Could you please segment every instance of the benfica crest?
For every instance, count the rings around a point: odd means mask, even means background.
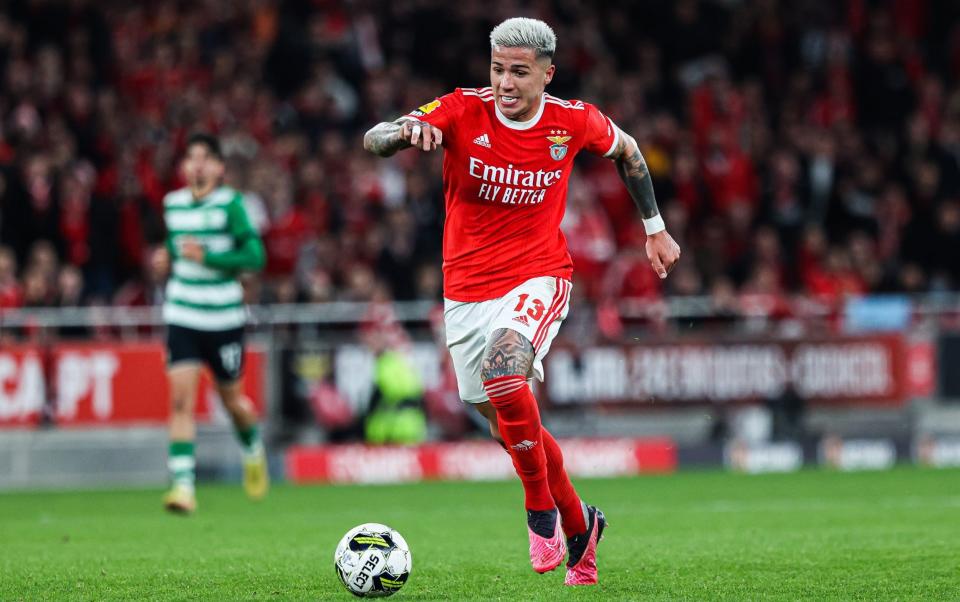
[[[547,136],[546,138],[553,143],[550,147],[550,155],[554,160],[559,161],[563,159],[566,155],[569,147],[565,144],[573,137],[566,135],[566,130],[552,130],[551,133],[555,135]]]

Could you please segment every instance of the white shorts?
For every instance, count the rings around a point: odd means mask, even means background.
[[[461,302],[444,299],[444,317],[447,345],[453,361],[461,400],[470,403],[480,403],[489,400],[484,390],[481,369],[489,336],[498,329],[510,329],[519,333],[532,343],[535,351],[533,374],[541,382],[544,377],[542,361],[568,312],[571,287],[570,280],[549,276],[530,279],[512,290],[501,298],[479,302]]]

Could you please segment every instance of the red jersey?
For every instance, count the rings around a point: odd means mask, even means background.
[[[444,151],[443,179],[446,213],[443,240],[444,297],[452,300],[474,302],[499,298],[528,279],[549,275],[571,279],[573,264],[560,225],[565,209],[568,180],[576,154],[583,149],[606,157],[613,153],[619,140],[619,129],[591,103],[562,100],[545,93],[537,114],[527,122],[511,121],[499,112],[491,88],[459,88],[407,114],[442,130]]]

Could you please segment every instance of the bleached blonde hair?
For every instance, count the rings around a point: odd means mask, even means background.
[[[552,28],[546,23],[540,20],[522,17],[516,17],[507,19],[495,27],[490,34],[491,48],[501,47],[506,48],[530,48],[534,50],[537,58],[553,58],[556,46],[556,36]]]

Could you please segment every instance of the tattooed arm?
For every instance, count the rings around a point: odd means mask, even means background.
[[[364,149],[382,157],[387,157],[391,156],[401,149],[415,147],[427,152],[434,150],[442,144],[442,131],[428,123],[411,119],[404,118],[391,122],[382,122],[370,129],[364,136]]]
[[[645,228],[648,234],[646,245],[647,254],[655,271],[661,279],[665,278],[680,257],[680,248],[666,230],[656,202],[652,181],[647,165],[634,138],[620,130],[618,146],[610,156],[615,162],[617,170],[635,204],[643,217]]]
[[[618,146],[610,157],[614,160],[618,173],[625,184],[630,195],[644,219],[654,218],[659,212],[650,175],[645,161],[634,138],[621,130]]]

